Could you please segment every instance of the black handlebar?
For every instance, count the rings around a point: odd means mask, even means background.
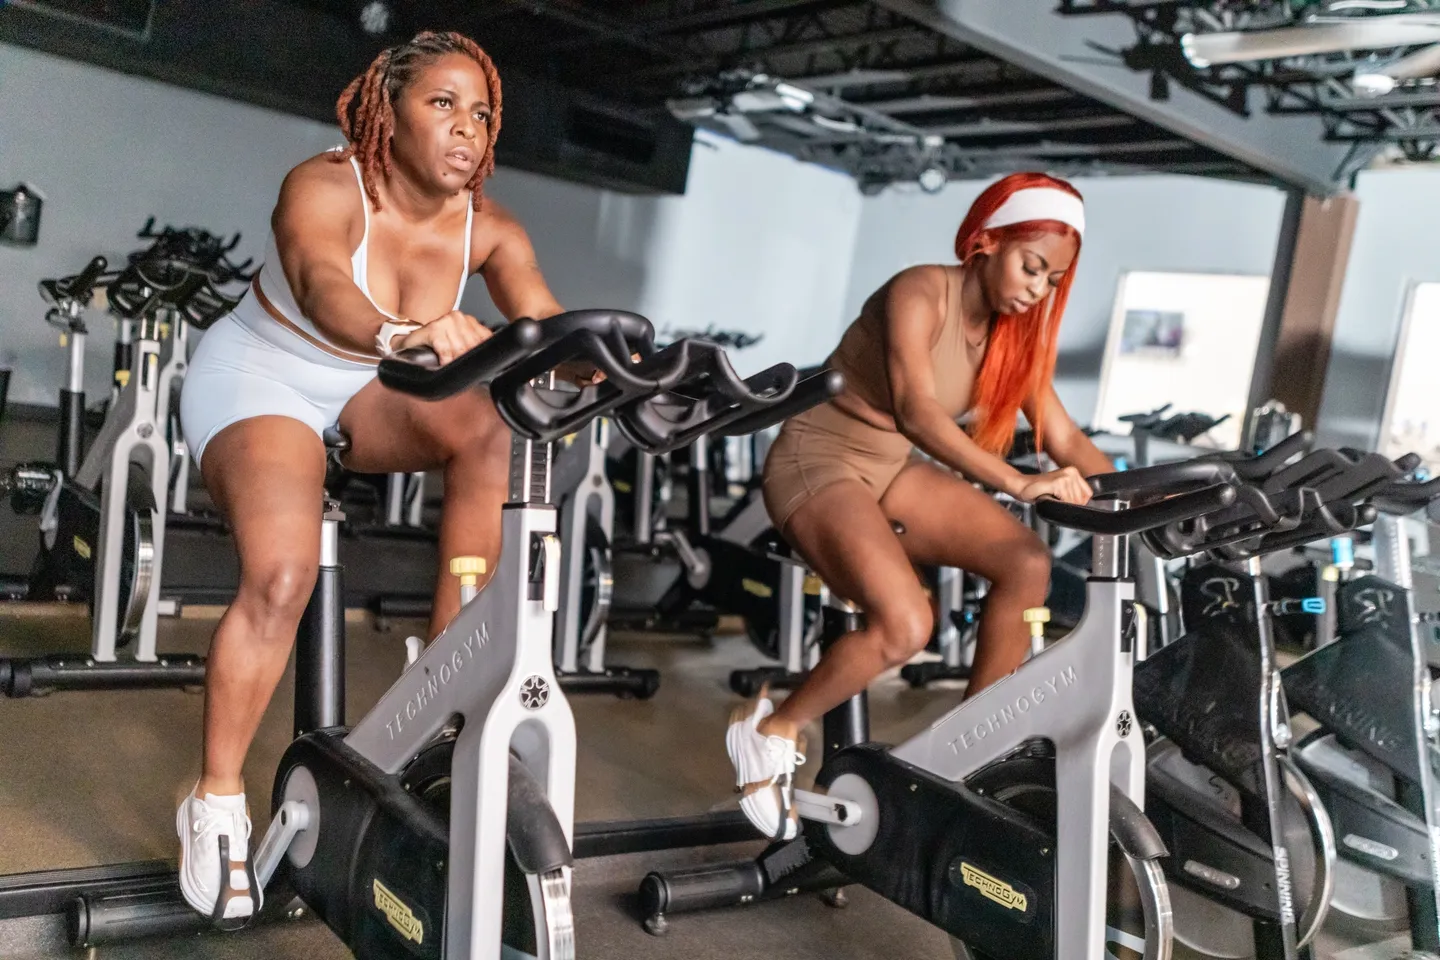
[[[645,452],[662,453],[683,446],[706,434],[737,435],[755,431],[826,400],[844,387],[840,374],[828,371],[801,383],[793,366],[783,363],[743,380],[736,375],[720,345],[698,340],[681,340],[657,352],[649,320],[624,311],[587,310],[567,313],[541,321],[517,320],[450,364],[440,367],[432,351],[407,351],[381,362],[378,376],[386,386],[429,399],[440,399],[471,386],[488,383],[499,413],[518,435],[545,442],[573,432],[598,415],[612,415],[619,430]],[[587,361],[605,375],[603,381],[568,391],[546,388],[539,380],[567,361]]]
[[[181,311],[208,286],[209,278],[204,272],[186,273],[180,278],[167,284],[160,283],[146,273],[143,263],[133,263],[108,286],[109,305],[112,312],[127,319],[147,317],[161,305],[167,305]]]
[[[453,395],[470,386],[487,384],[505,370],[526,357],[542,337],[540,323],[523,318],[508,324],[483,343],[446,365],[441,365],[437,356],[428,346],[402,350],[392,358],[382,359],[378,371],[379,380],[386,386],[428,400],[439,400]]]
[[[1217,418],[1200,412],[1179,413],[1163,420],[1164,414],[1171,409],[1171,403],[1146,413],[1138,413],[1121,416],[1119,420],[1132,426],[1132,434],[1144,434],[1158,439],[1188,442],[1230,419],[1230,413]]]
[[[1234,451],[1215,454],[1214,458],[1230,464],[1239,478],[1246,481],[1255,481],[1269,476],[1297,455],[1305,452],[1309,448],[1312,438],[1308,432],[1299,432],[1288,436],[1258,455],[1249,455],[1242,451]]]
[[[1397,480],[1380,489],[1373,501],[1380,511],[1397,516],[1405,516],[1430,506],[1440,500],[1440,476],[1427,482]]]
[[[845,385],[843,374],[835,370],[827,369],[802,378],[788,398],[778,403],[774,407],[760,410],[732,422],[726,427],[715,432],[721,436],[744,436],[766,429],[833,398],[843,392]],[[803,371],[796,374],[803,376]]]
[[[239,243],[242,235],[238,232],[226,240],[198,227],[177,228],[168,225],[157,232],[154,228],[156,220],[152,215],[136,237],[155,241],[148,249],[130,255],[130,261],[166,259],[175,261],[188,272],[196,269],[203,270],[213,282],[223,284],[235,281],[249,281],[255,274],[246,272],[253,260],[249,259],[238,265],[230,262],[227,256]]]
[[[102,256],[95,256],[80,273],[67,278],[57,279],[44,279],[39,282],[40,295],[48,302],[57,305],[66,300],[77,302],[84,306],[89,304],[92,295],[108,266],[106,258]]]
[[[1230,483],[1221,482],[1204,488],[1183,493],[1146,505],[1111,511],[1089,506],[1079,506],[1048,498],[1036,502],[1036,513],[1047,521],[1069,528],[1094,534],[1116,536],[1131,535],[1186,520],[1197,518],[1233,503],[1236,496],[1236,488]],[[1189,478],[1183,478],[1180,483],[1190,483]]]
[[[1087,481],[1096,497],[1113,498],[1153,495],[1168,495],[1187,488],[1236,482],[1236,474],[1231,464],[1209,459],[1195,459],[1094,476]]]
[[[1286,462],[1306,445],[1309,439],[1297,434],[1258,457],[1246,458],[1232,453],[1220,456],[1242,478],[1250,481],[1233,506],[1198,519],[1145,533],[1146,544],[1157,554],[1174,558],[1207,551],[1226,559],[1255,556],[1346,533],[1373,520],[1376,512],[1374,502],[1387,490],[1406,490],[1397,486],[1398,479],[1410,473],[1420,462],[1413,454],[1392,462],[1382,455],[1351,450],[1315,450],[1293,463]],[[1409,513],[1427,501],[1422,493],[1410,500]],[[1440,487],[1430,487],[1429,494],[1440,493]],[[1412,494],[1422,485],[1409,485]]]

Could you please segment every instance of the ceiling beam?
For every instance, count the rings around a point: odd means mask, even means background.
[[[935,95],[925,94],[913,97],[889,100],[861,101],[869,108],[889,114],[921,113],[978,109],[993,107],[1016,106],[1064,102],[1074,100],[1076,95],[1058,86],[1043,89],[960,96]],[[817,86],[812,82],[807,83],[811,86]]]
[[[1328,195],[1345,188],[1352,145],[1327,142],[1322,119],[1304,114],[1266,114],[1263,89],[1246,89],[1251,105],[1248,117],[1235,112],[1176,81],[1168,84],[1168,99],[1153,96],[1151,73],[1128,69],[1122,62],[1100,55],[1099,51],[1128,49],[1136,43],[1133,24],[1126,15],[1067,17],[1057,11],[1054,0],[871,0],[878,5],[1153,124],[1317,195]]]

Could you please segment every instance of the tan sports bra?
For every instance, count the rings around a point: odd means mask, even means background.
[[[870,410],[857,409],[858,404],[840,402],[843,410],[881,429],[896,431],[887,369],[884,327],[886,320],[884,303],[889,287],[888,283],[866,300],[859,317],[849,326],[827,363],[846,377],[846,394],[860,398]],[[951,268],[943,268],[946,278],[942,320],[931,348],[936,398],[949,415],[958,418],[969,409],[979,362],[971,362],[961,312],[952,298]]]

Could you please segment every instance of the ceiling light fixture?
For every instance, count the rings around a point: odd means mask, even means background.
[[[387,32],[390,28],[392,20],[392,12],[390,4],[379,0],[370,0],[361,9],[359,13],[360,25],[365,32],[372,35],[381,35]]]

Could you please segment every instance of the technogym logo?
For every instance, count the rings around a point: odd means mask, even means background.
[[[423,944],[425,934],[423,921],[417,916],[412,909],[382,883],[377,877],[372,882],[372,890],[375,907],[404,939],[412,941],[417,944]]]
[[[420,684],[407,699],[403,708],[386,722],[386,729],[392,742],[405,728],[406,724],[414,721],[423,714],[437,698],[441,690],[446,687],[473,662],[479,651],[489,645],[488,625],[482,623],[480,627],[461,640],[437,668],[427,666],[420,678]],[[426,663],[423,657],[420,664]]]
[[[1076,685],[1078,681],[1076,669],[1071,665],[1057,675],[1022,692],[1009,703],[976,724],[970,729],[961,731],[959,737],[949,742],[950,749],[956,754],[970,749],[993,734],[997,734],[1017,719]]]
[[[1024,913],[1028,908],[1028,898],[1011,885],[988,873],[968,863],[961,863],[962,881],[964,885],[975,889],[985,898],[1003,907]]]

